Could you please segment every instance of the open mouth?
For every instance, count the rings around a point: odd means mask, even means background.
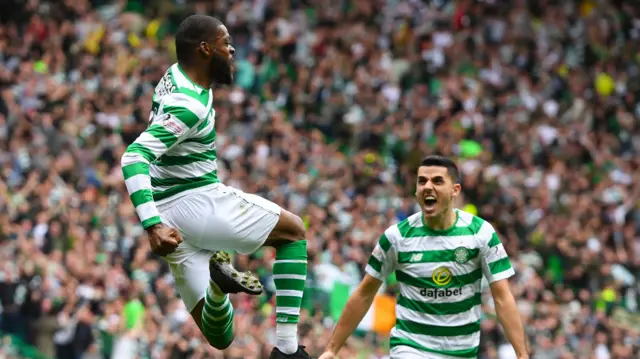
[[[432,196],[426,196],[424,199],[425,206],[429,208],[434,206],[437,204],[437,200],[436,197]]]

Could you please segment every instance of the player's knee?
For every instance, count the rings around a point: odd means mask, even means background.
[[[282,238],[290,241],[294,241],[305,240],[306,230],[303,220],[298,216],[290,212],[286,211],[282,211],[279,226],[276,227],[278,232],[280,232]]]
[[[305,240],[306,236],[306,227],[303,220],[298,216],[293,214],[292,213],[293,221],[294,225],[293,223],[291,234],[293,241]]]
[[[276,247],[283,244],[304,240],[306,235],[306,229],[304,223],[300,217],[292,213],[285,210],[282,210],[278,223],[269,236],[267,243],[267,245]]]

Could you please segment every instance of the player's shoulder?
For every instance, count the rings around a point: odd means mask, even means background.
[[[385,230],[384,235],[392,244],[397,241],[401,240],[403,238],[412,236],[411,232],[422,226],[421,212],[418,212],[405,218],[405,219],[391,225]]]
[[[465,234],[460,232],[468,232],[468,234],[477,237],[478,239],[487,241],[490,240],[495,231],[493,227],[489,222],[482,218],[478,216],[462,210],[456,209],[457,216],[456,227],[458,233]]]
[[[154,93],[154,102],[163,107],[164,113],[182,113],[186,111],[191,113],[200,120],[204,119],[213,112],[211,91],[203,88],[189,80],[177,63],[167,69],[167,70],[156,86]]]
[[[457,229],[463,228],[469,230],[470,234],[474,234],[474,235],[479,233],[483,225],[488,222],[482,218],[478,216],[465,211],[459,209],[455,209],[456,215],[457,215],[456,226]]]

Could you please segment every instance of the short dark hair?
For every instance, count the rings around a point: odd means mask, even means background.
[[[219,27],[223,25],[221,21],[214,17],[206,15],[200,15],[196,14],[188,17],[181,22],[177,31],[175,39],[176,52],[178,63],[182,65],[186,65],[191,64],[194,59],[195,50],[202,41],[208,42],[215,37]]]
[[[454,161],[446,157],[439,155],[430,155],[423,158],[421,162],[420,167],[425,166],[429,166],[446,167],[448,174],[451,178],[454,183],[458,183],[460,179],[460,176],[458,168]]]

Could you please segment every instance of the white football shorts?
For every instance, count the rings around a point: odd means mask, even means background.
[[[184,240],[175,252],[165,257],[171,268],[174,277],[176,288],[190,313],[204,296],[209,283],[209,260],[213,251],[221,250],[246,254],[254,253],[263,245],[280,218],[281,208],[276,204],[259,196],[247,193],[220,183],[216,183],[194,190],[168,202],[161,203],[157,206],[163,223],[180,231]]]

